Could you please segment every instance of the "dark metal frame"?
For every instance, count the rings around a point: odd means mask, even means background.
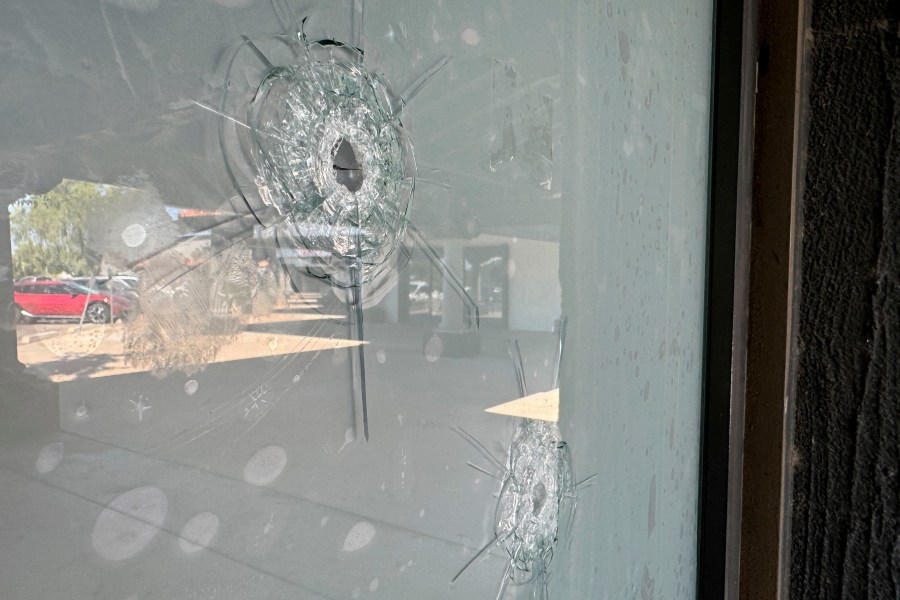
[[[749,264],[749,236],[752,169],[752,127],[755,73],[755,0],[739,3],[715,0],[713,29],[712,94],[710,130],[708,246],[704,343],[700,481],[699,499],[697,597],[701,600],[737,599],[739,571],[743,424]]]

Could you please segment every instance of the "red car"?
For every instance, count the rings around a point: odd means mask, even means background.
[[[14,309],[18,317],[25,322],[32,322],[38,319],[80,319],[83,314],[86,321],[94,323],[107,323],[113,320],[126,317],[131,308],[131,302],[126,298],[116,294],[93,292],[89,289],[74,282],[51,281],[18,282],[14,286]]]

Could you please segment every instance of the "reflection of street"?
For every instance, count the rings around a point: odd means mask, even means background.
[[[422,354],[422,342],[431,332],[431,325],[371,324],[367,329],[370,442],[363,442],[354,432],[347,350],[284,354],[269,361],[267,339],[301,336],[323,322],[315,312],[275,313],[248,328],[261,344],[243,344],[243,351],[258,358],[212,364],[198,374],[171,373],[161,379],[144,372],[63,382],[44,400],[33,394],[14,406],[36,424],[45,412],[48,426],[40,431],[18,432],[15,418],[0,420],[0,481],[14,510],[9,534],[36,542],[19,547],[15,559],[25,564],[49,564],[93,577],[74,577],[69,596],[54,586],[46,597],[106,597],[93,584],[110,566],[97,560],[121,557],[116,568],[134,569],[136,584],[162,597],[212,597],[212,593],[181,594],[251,581],[257,588],[234,587],[222,599],[252,598],[260,587],[268,598],[346,598],[378,577],[380,589],[399,599],[410,588],[418,599],[493,598],[507,557],[500,548],[490,552],[451,587],[446,582],[486,541],[495,509],[498,481],[466,463],[494,469],[451,428],[461,427],[503,460],[515,421],[483,410],[517,396],[515,378],[506,349],[507,336],[514,335],[524,342],[527,385],[537,390],[550,384],[545,358],[553,356],[555,339],[551,334],[499,331],[482,331],[482,354],[465,359]],[[200,516],[214,525],[209,538],[183,535]],[[109,517],[127,501],[137,498],[140,519]],[[120,325],[93,328],[107,334],[95,355],[115,346]],[[359,576],[337,577],[334,567],[352,559],[359,567]],[[278,595],[267,594],[267,576],[285,587]],[[146,577],[144,573],[174,573],[171,584]],[[47,539],[63,550],[63,558],[47,554]],[[23,344],[19,352],[30,352],[50,339]],[[328,331],[346,331],[345,323],[330,323]],[[523,597],[531,590],[522,586],[511,597]],[[185,552],[209,545],[185,561]]]
[[[62,323],[45,324],[21,324],[17,325],[18,359],[32,372],[56,382],[141,372],[146,370],[127,364],[124,351],[124,324],[103,325]],[[249,318],[246,329],[221,349],[212,362],[219,363],[250,358],[257,358],[348,347],[358,345],[356,341],[312,335],[306,335],[302,332],[317,322],[341,317],[311,312],[287,311]]]

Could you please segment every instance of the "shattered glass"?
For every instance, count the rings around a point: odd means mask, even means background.
[[[363,308],[376,304],[394,286],[412,251],[402,246],[410,229],[411,245],[417,244],[441,270],[444,278],[467,305],[471,326],[479,326],[479,309],[453,272],[406,219],[415,185],[416,168],[412,148],[399,119],[403,107],[446,62],[446,58],[420,77],[403,99],[395,95],[381,75],[367,71],[361,49],[329,39],[309,42],[304,31],[305,21],[288,21],[286,30],[296,38],[278,37],[264,39],[282,55],[286,45],[288,65],[276,66],[256,43],[246,36],[227,64],[221,112],[194,100],[195,104],[221,117],[219,132],[223,156],[231,179],[258,224],[269,223],[280,251],[292,248],[308,257],[305,274],[349,291],[342,296],[349,309],[355,338],[360,344],[352,362],[352,382],[361,412],[363,436],[369,438],[364,342]],[[249,59],[256,67],[245,80],[250,88],[231,90],[232,74]],[[254,189],[235,174],[241,174],[255,182],[257,195],[250,200],[244,192]],[[234,295],[213,289],[213,295],[225,296],[230,304]],[[246,113],[246,123],[228,113]],[[230,284],[233,277],[234,261],[228,262]],[[390,260],[399,247],[400,260]],[[269,206],[278,213],[270,217]],[[251,84],[259,76],[258,87]]]
[[[405,234],[406,220],[415,182],[415,162],[409,140],[399,121],[399,102],[379,75],[367,72],[360,51],[340,43],[304,42],[299,64],[275,68],[266,73],[246,110],[252,141],[252,154],[261,200],[274,206],[286,222],[280,230],[282,241],[313,252],[313,256],[324,257],[309,271],[343,288],[372,283],[387,267],[389,259]],[[358,261],[362,266],[357,279],[351,279],[346,264]],[[342,182],[338,176],[349,174],[356,178]]]
[[[571,456],[555,419],[523,418],[518,425],[509,446],[505,463],[501,462],[477,440],[463,430],[458,430],[461,436],[481,453],[500,473],[496,475],[472,463],[468,465],[498,480],[500,488],[494,516],[494,538],[469,561],[455,577],[454,582],[480,556],[496,544],[506,551],[509,560],[502,577],[497,597],[501,599],[510,581],[517,585],[532,584],[532,595],[537,598],[548,598],[552,559],[560,539],[571,541],[573,532],[571,528],[575,515],[578,488],[591,480],[594,475],[576,484],[573,480]],[[510,342],[510,354],[513,359],[521,398],[528,396],[523,357],[517,340]],[[563,352],[566,322],[564,317],[560,324],[556,361],[553,370],[553,387],[557,387]],[[566,527],[560,528],[561,518]]]

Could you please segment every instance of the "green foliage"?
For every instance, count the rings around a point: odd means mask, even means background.
[[[56,276],[62,273],[73,275],[88,275],[90,271],[87,231],[88,218],[98,218],[103,214],[104,208],[118,199],[122,193],[116,188],[87,182],[64,180],[56,187],[47,193],[23,198],[10,207],[10,220],[12,239],[14,249],[13,262],[15,276],[42,275]]]

